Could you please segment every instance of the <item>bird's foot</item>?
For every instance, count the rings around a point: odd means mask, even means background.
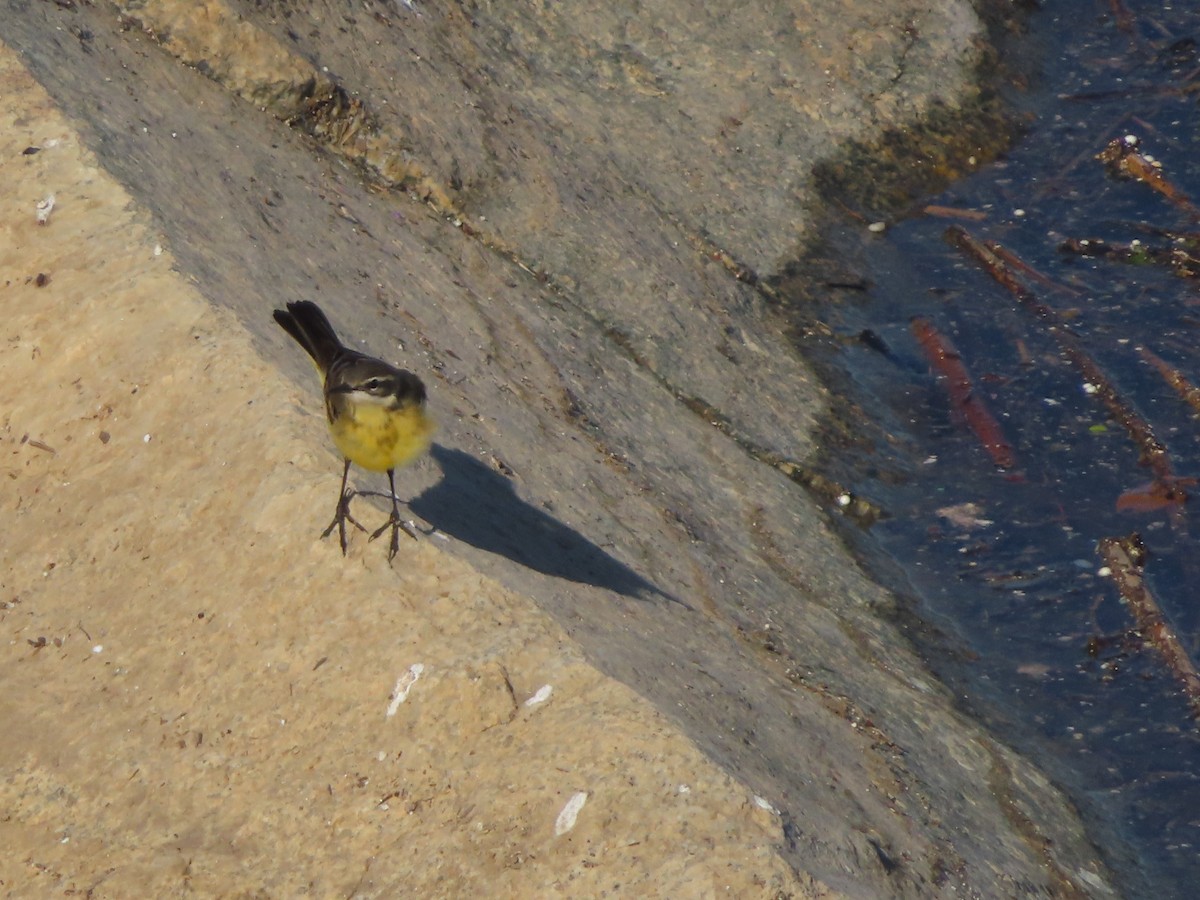
[[[349,505],[351,500],[357,492],[352,490],[343,493],[339,501],[334,518],[321,534],[322,539],[326,538],[331,534],[335,527],[338,529],[341,549],[345,556],[347,552],[346,521],[348,521],[360,530],[365,532],[368,530],[351,515]]]
[[[389,519],[379,528],[372,533],[370,537],[371,542],[376,539],[390,528],[391,532],[388,555],[389,563],[393,560],[399,550],[399,533],[401,529],[414,540],[418,539],[414,526],[401,518],[397,510],[393,509]]]

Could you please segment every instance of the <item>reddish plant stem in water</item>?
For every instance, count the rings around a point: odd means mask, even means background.
[[[915,317],[909,326],[935,372],[943,382],[953,408],[964,420],[978,438],[998,467],[1008,469],[1016,465],[1015,453],[1006,438],[1000,425],[974,391],[970,377],[960,355],[951,342],[936,329],[927,318]]]
[[[979,241],[959,226],[953,226],[945,233],[952,244],[977,261],[991,277],[1008,290],[1026,310],[1032,314],[1057,343],[1063,353],[1091,387],[1092,392],[1103,402],[1113,419],[1123,427],[1137,446],[1141,464],[1147,466],[1157,480],[1170,481],[1173,475],[1165,447],[1156,438],[1150,426],[1120,394],[1111,380],[1053,309],[1042,302],[1014,276],[1009,266],[993,248]]]
[[[1200,718],[1200,672],[1145,583],[1143,575],[1147,554],[1139,535],[1134,533],[1124,538],[1104,538],[1099,543],[1098,549],[1123,599],[1133,614],[1137,633],[1160,654],[1168,668],[1180,684],[1194,716]]]
[[[1167,179],[1161,168],[1140,152],[1140,141],[1136,136],[1128,135],[1112,140],[1096,157],[1118,176],[1130,178],[1143,183],[1189,214],[1195,219],[1200,218],[1200,211],[1187,196]]]
[[[1180,397],[1198,412],[1200,412],[1200,389],[1194,386],[1180,370],[1171,365],[1144,346],[1139,346],[1137,349],[1142,358],[1156,369],[1167,383],[1175,390]]]

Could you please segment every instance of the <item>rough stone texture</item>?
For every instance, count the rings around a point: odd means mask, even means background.
[[[124,896],[137,886],[216,893],[387,895],[401,885],[429,895],[660,892],[663,896],[843,892],[854,896],[1104,895],[1107,878],[1066,802],[1036,769],[961,717],[883,614],[892,600],[859,573],[806,494],[747,445],[802,465],[827,396],[788,347],[738,261],[763,269],[782,261],[805,232],[804,173],[821,145],[915,114],[965,57],[972,19],[958,4],[821,9],[781,3],[738,22],[687,5],[557,12],[539,7],[145,3],[56,5],[8,0],[0,33],[99,156],[65,163],[79,143],[15,62],[7,64],[3,307],[10,350],[0,360],[9,480],[2,500],[14,535],[0,550],[7,635],[5,721],[27,723],[3,736],[10,853],[5,885],[35,876]],[[332,508],[340,466],[325,446],[311,370],[268,313],[290,298],[319,299],[347,337],[424,375],[442,428],[430,461],[400,477],[415,514],[439,531],[385,567],[381,548],[356,541],[349,561],[314,537]],[[554,838],[554,818],[575,793],[589,795],[574,830]],[[387,693],[416,662],[427,668],[391,718]],[[52,190],[58,201],[48,227],[33,225],[34,204]],[[295,380],[287,383],[250,353],[245,332]],[[556,688],[543,708],[521,705],[544,682]],[[653,714],[613,677],[653,702]]]
[[[372,545],[344,562],[335,546],[311,540],[310,514],[336,495],[336,477],[292,401],[296,388],[260,359],[230,313],[214,311],[155,248],[155,235],[134,218],[130,197],[104,173],[9,50],[0,55],[0,201],[7,212],[3,238],[5,532],[0,763],[0,882],[6,896],[259,896],[450,896],[639,893],[821,896],[827,892],[800,882],[774,850],[779,822],[643,700],[584,662],[574,644],[545,615],[426,541],[407,547],[395,572]],[[588,796],[573,828],[557,835],[556,820],[570,796]],[[34,224],[34,203],[45,186],[55,188],[55,209],[45,227]],[[544,684],[553,690],[543,702],[527,704]]]

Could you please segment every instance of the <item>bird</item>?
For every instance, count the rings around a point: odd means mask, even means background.
[[[337,527],[343,556],[347,551],[346,521],[363,531],[367,530],[350,513],[350,500],[359,492],[346,489],[351,463],[371,472],[387,472],[392,508],[388,521],[369,536],[372,542],[390,527],[389,563],[399,551],[399,529],[416,539],[411,527],[401,519],[394,481],[395,470],[416,460],[429,448],[435,425],[426,410],[426,388],[418,375],[352,349],[342,344],[324,312],[316,303],[304,300],[286,303],[286,310],[275,309],[274,320],[309,354],[323,380],[323,392],[330,436],[345,461],[336,514],[321,536],[324,540]]]

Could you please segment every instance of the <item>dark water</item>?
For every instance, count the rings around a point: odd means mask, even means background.
[[[1024,279],[1040,300],[1059,311],[1129,404],[1149,422],[1179,476],[1200,476],[1200,417],[1136,351],[1145,346],[1200,385],[1200,277],[1183,277],[1167,267],[1067,255],[1058,248],[1069,237],[1172,246],[1159,231],[1200,232],[1195,216],[1133,180],[1115,179],[1095,157],[1111,139],[1135,134],[1181,192],[1200,198],[1200,4],[1128,1],[1124,20],[1110,0],[1051,3],[1030,17],[1027,41],[1041,49],[1040,69],[1013,99],[1029,117],[1027,133],[1006,156],[927,202],[985,214],[981,221],[915,215],[866,241],[868,291],[837,293],[826,318],[843,338],[869,328],[881,341],[847,341],[838,357],[857,400],[892,440],[887,449],[853,455],[834,474],[888,511],[868,535],[895,560],[920,613],[951,636],[929,648],[930,657],[972,710],[1050,771],[1071,794],[1132,896],[1200,897],[1200,734],[1179,682],[1140,637],[1096,550],[1099,539],[1139,532],[1150,552],[1145,579],[1194,660],[1200,657],[1200,486],[1189,505],[1142,512],[1117,511],[1118,496],[1151,480],[1135,446],[1035,316],[942,236],[951,223],[1010,249],[1049,280]],[[981,396],[1013,446],[1018,464],[1009,472],[998,470],[977,437],[956,416],[909,329],[911,316],[926,316],[959,350]]]

